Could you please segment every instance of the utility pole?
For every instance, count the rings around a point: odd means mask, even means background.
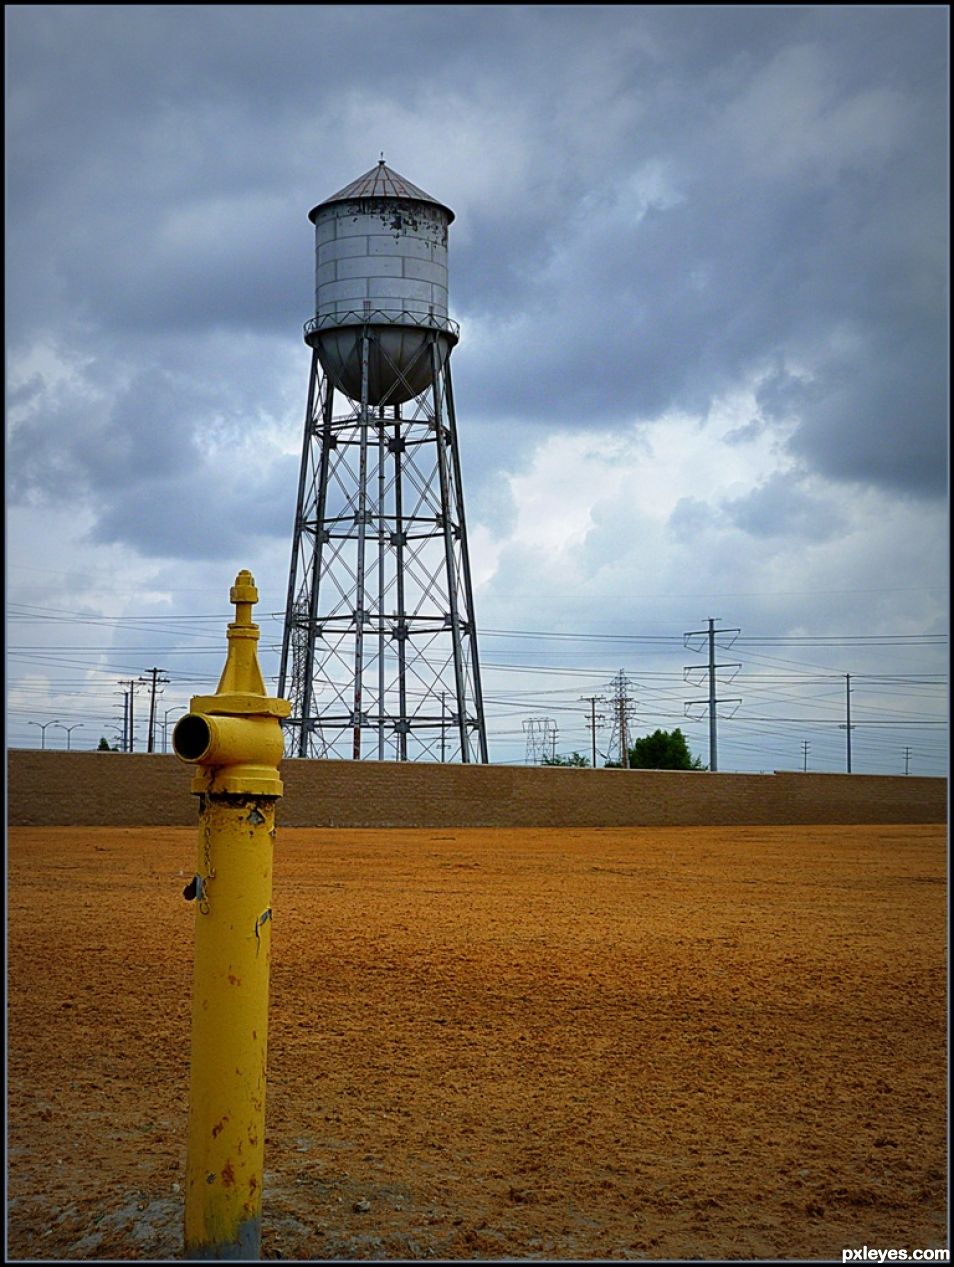
[[[718,767],[717,760],[716,688],[715,661],[714,618],[709,618],[708,622],[709,664],[709,700],[708,704],[709,720],[709,738],[710,770],[717,771]]]
[[[903,752],[905,765],[904,774],[907,775],[910,773],[910,764],[911,748],[906,746]]]
[[[717,664],[715,657],[715,633],[736,635],[728,645],[730,648],[741,629],[721,629],[716,631],[715,624],[720,618],[707,618],[707,630],[688,632],[684,634],[684,646],[690,650],[688,639],[698,637],[708,637],[708,698],[704,700],[692,700],[686,702],[686,709],[693,705],[707,704],[709,723],[709,772],[718,772],[717,725],[717,705],[722,704],[736,704],[736,710],[741,703],[741,698],[729,699],[717,697],[717,681],[716,672],[720,669],[730,669],[734,671],[727,681],[732,681],[741,668],[741,663],[727,663]],[[688,666],[684,671],[684,681],[691,681],[689,674],[698,672],[698,666]]]
[[[124,691],[124,730],[125,736],[123,750],[129,752],[134,752],[134,731],[133,727],[134,699],[134,693],[138,683],[135,679],[119,680],[119,686],[129,688],[128,692]]]
[[[846,723],[838,727],[846,730],[846,755],[847,773],[852,773],[851,732],[854,727],[851,722],[851,701],[850,674],[846,674]]]
[[[154,753],[154,729],[157,683],[168,684],[169,679],[157,677],[166,670],[155,667],[146,671],[151,674],[151,692],[148,731],[147,752]],[[140,677],[138,682],[149,685],[148,679]]]
[[[809,748],[810,746],[809,741],[802,741],[803,768],[803,772],[807,772],[807,764]]]
[[[605,702],[605,696],[592,696],[590,697],[580,697],[582,702],[588,702],[590,705],[590,717],[587,724],[591,731],[592,751],[592,766],[595,770],[597,758],[596,735],[597,725],[604,720],[603,714],[596,715],[596,704]]]

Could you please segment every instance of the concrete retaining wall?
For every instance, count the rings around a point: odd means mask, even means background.
[[[939,778],[780,772],[769,774],[601,770],[539,767],[288,760],[281,766],[286,793],[278,808],[279,825],[396,827],[517,826],[735,825],[947,822],[947,780]],[[8,755],[8,823],[12,826],[171,826],[195,824],[198,801],[189,793],[190,770],[171,755],[9,750]]]

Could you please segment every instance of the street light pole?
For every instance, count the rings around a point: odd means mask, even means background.
[[[167,731],[168,717],[170,713],[177,712],[181,715],[183,710],[181,706],[174,706],[165,710],[162,724],[163,736],[163,746],[162,750],[164,754],[168,752],[167,745]]]
[[[71,726],[67,726],[57,723],[59,726],[67,732],[67,751],[70,750],[71,733],[73,729],[82,728],[83,723],[76,723]]]
[[[55,719],[46,723],[39,723],[31,720],[28,724],[40,726],[42,734],[41,743],[41,748],[45,750],[45,731],[48,726],[53,725],[58,725],[59,723],[58,719]]]

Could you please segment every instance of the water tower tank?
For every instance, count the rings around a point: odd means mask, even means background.
[[[316,316],[305,325],[305,340],[316,349],[322,366],[337,388],[354,401],[362,400],[362,332],[370,327],[375,335],[369,344],[368,405],[400,405],[428,388],[434,379],[429,344],[435,341],[441,366],[458,338],[456,325],[448,320],[447,229],[455,213],[388,167],[382,159],[377,166],[312,209],[308,215],[316,227]]]

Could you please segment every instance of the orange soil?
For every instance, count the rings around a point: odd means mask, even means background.
[[[838,1258],[843,1247],[943,1246],[946,1221],[946,972],[945,829],[939,826],[789,828],[365,831],[279,829],[276,851],[263,1250],[264,1258]],[[8,1257],[19,1258],[168,1258],[180,1255],[194,909],[180,894],[193,869],[195,832],[183,829],[16,829],[8,834]]]

